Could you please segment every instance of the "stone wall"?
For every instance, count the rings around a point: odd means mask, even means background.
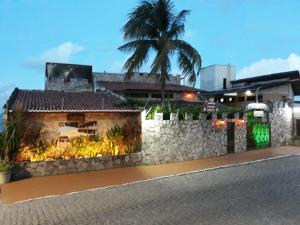
[[[245,113],[242,119],[243,120],[238,120],[238,116],[235,116],[235,129],[234,134],[235,140],[235,147],[234,151],[237,153],[238,152],[243,152],[247,150],[247,130],[246,123],[247,117]]]
[[[50,80],[46,80],[45,85],[45,90],[65,91],[74,91],[76,92],[81,91],[85,91],[92,92],[93,90],[93,84],[88,81],[88,79],[78,78],[72,78],[71,77],[70,82],[65,82],[64,79],[58,78],[53,78],[49,81]]]
[[[293,125],[292,118],[292,108],[283,105],[283,103],[278,103],[273,105],[272,113],[269,114],[270,125],[271,129],[271,146],[273,147],[277,146],[286,145],[290,143],[291,142],[292,134],[292,129]]]
[[[64,160],[43,161],[35,162],[31,162],[27,161],[18,163],[16,163],[13,169],[12,175],[12,179],[15,180],[31,177],[41,176],[56,175],[62,174],[83,172],[99,170],[117,168],[123,167],[136,166],[141,164],[141,153],[136,153],[132,154],[116,156],[106,156],[91,158],[74,159]]]
[[[124,80],[124,74],[120,73],[109,73],[103,72],[105,73],[93,73],[94,79],[94,83],[96,83],[98,81],[108,81],[123,82]],[[147,73],[135,73],[133,77],[128,81],[131,82],[136,82],[151,83],[155,83],[158,81],[150,76],[149,78]],[[170,75],[170,80],[167,80],[166,83],[173,84],[180,84],[181,80],[181,79],[180,75],[175,75],[177,76]]]
[[[161,117],[157,116],[155,120],[148,120],[142,119],[142,148],[143,164],[156,164],[180,161],[200,159],[210,157],[225,155],[227,152],[227,132],[226,127],[217,129],[212,125],[212,119],[206,120],[206,114],[200,114],[199,120],[192,120],[190,116],[186,116],[186,120],[161,120]]]

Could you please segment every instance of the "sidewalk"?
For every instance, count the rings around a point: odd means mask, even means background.
[[[244,163],[252,161],[296,154],[300,154],[300,147],[294,146],[283,146],[285,147],[271,148],[240,153],[231,154],[219,157],[190,161],[166,164],[158,165],[131,167],[106,170],[81,173],[42,177],[36,177],[18,181],[3,185],[1,188],[1,199],[3,203],[10,203],[48,196],[55,195],[60,195],[75,192],[83,191],[96,188],[101,188],[110,186],[123,184],[166,176],[175,175],[188,172],[207,169],[236,164]]]

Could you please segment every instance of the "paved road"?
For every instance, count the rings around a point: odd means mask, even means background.
[[[9,205],[0,207],[0,225],[50,224],[91,225],[95,224],[146,225],[158,224],[165,225],[175,225],[179,224],[186,225],[196,224],[225,225],[245,225],[249,224],[270,225],[280,225],[300,224],[300,155],[284,158],[205,172],[173,177],[125,186],[68,195]]]

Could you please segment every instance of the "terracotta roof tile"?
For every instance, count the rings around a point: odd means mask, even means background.
[[[53,91],[31,90],[20,90],[16,88],[10,97],[7,103],[8,109],[12,109],[14,105],[18,104],[22,107],[23,111],[28,112],[92,112],[111,111],[126,112],[139,111],[129,107],[124,107],[120,106],[121,99],[112,95],[113,94],[105,93],[81,92],[67,92]]]

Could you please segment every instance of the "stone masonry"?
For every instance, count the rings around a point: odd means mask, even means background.
[[[64,82],[64,79],[60,78],[54,78],[50,81],[46,80],[45,86],[45,90],[67,91],[86,91],[91,92],[93,91],[93,87],[92,83],[89,83],[87,79],[83,79],[73,78],[70,79],[70,82]]]
[[[238,124],[237,120],[235,123],[234,139],[235,137],[235,147],[234,151],[237,152],[243,152],[247,150],[247,131],[246,122],[247,118],[245,113],[242,119],[244,123],[242,124]],[[238,119],[238,117],[236,114],[235,119]]]
[[[187,115],[185,120],[160,120],[163,118],[156,116],[155,120],[147,120],[143,119],[142,124],[142,148],[143,164],[156,164],[172,162],[198,159],[223,155],[227,154],[227,138],[226,127],[218,129],[214,127],[211,120],[207,120],[205,114],[200,114],[199,120],[193,120]]]
[[[12,178],[14,180],[21,179],[29,177],[42,176],[55,175],[71,173],[84,172],[97,170],[117,168],[121,167],[136,166],[141,164],[141,153],[133,153],[133,154],[114,156],[105,156],[90,158],[73,159],[65,160],[55,160],[32,162],[28,161],[16,163],[13,169]]]
[[[122,73],[110,73],[102,72],[104,73],[95,72],[94,74],[93,72],[94,79],[94,83],[96,86],[97,81],[109,81],[120,82],[124,81],[125,77],[126,76]],[[132,77],[128,82],[137,82],[150,83],[154,83],[158,82],[157,80],[151,77],[149,77],[147,73],[135,73]],[[181,80],[181,79],[180,75],[170,75],[170,79],[166,81],[166,83],[173,84],[180,84]]]
[[[293,125],[292,120],[292,108],[282,105],[282,103],[280,103],[273,106],[273,112],[269,114],[270,125],[271,129],[271,146],[274,147],[284,145],[286,145],[290,143],[292,136],[292,129]]]

